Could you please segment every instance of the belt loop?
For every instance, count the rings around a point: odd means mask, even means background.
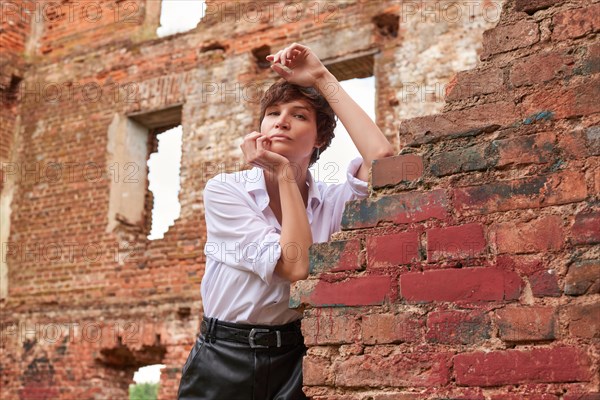
[[[216,337],[217,321],[219,321],[215,318],[213,318],[212,333],[212,339],[211,343],[215,343],[217,338]]]
[[[208,321],[207,337],[207,341],[210,343],[214,343],[213,332],[214,320],[215,319],[211,317]]]

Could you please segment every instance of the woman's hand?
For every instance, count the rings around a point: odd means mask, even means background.
[[[256,166],[268,171],[278,173],[285,169],[289,162],[287,158],[270,150],[271,143],[267,136],[255,131],[245,135],[243,142],[240,146],[244,155],[246,162],[252,166]]]
[[[326,68],[309,47],[294,43],[273,55],[269,55],[265,58],[272,63],[271,68],[290,83],[305,87],[315,86],[318,79],[328,72]],[[281,65],[289,68],[292,72],[287,72]]]

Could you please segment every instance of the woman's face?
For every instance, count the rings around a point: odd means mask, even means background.
[[[282,155],[292,161],[300,163],[305,160],[309,160],[316,144],[317,136],[316,111],[306,102],[301,100],[294,100],[290,102],[274,105],[266,108],[264,117],[261,126],[261,133],[269,138],[271,142],[271,146],[270,150]]]

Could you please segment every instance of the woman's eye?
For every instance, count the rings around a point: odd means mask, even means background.
[[[295,115],[301,117],[302,119],[306,119],[307,118],[302,115],[298,114],[299,115]]]
[[[269,112],[268,115],[271,115],[278,114],[278,112],[272,111],[273,112]]]

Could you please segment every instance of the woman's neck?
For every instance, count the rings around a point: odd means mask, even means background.
[[[301,195],[304,201],[305,206],[307,205],[309,188],[307,181],[308,168],[289,168],[284,172],[287,179],[294,179],[298,186]],[[279,188],[279,179],[273,171],[263,170],[264,172],[267,191],[271,202],[275,202],[278,206],[280,201]]]

